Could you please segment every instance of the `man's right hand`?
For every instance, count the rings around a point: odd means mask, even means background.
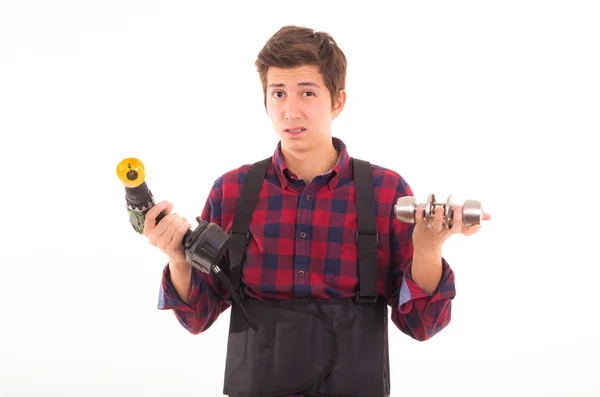
[[[157,247],[168,256],[170,266],[186,267],[190,266],[186,261],[183,249],[183,236],[191,227],[187,220],[175,213],[170,213],[174,205],[167,201],[163,201],[154,205],[146,214],[143,234],[148,238],[150,244]],[[166,214],[157,225],[155,219],[163,210]]]

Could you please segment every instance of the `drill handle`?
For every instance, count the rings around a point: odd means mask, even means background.
[[[155,224],[158,224],[166,215],[165,211],[161,211],[156,218]]]

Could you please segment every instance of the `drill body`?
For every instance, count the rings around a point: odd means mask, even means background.
[[[145,181],[142,184],[137,187],[133,188],[126,187],[126,205],[130,221],[135,231],[141,234],[143,233],[145,225],[145,215],[155,204],[154,198]],[[157,218],[157,223],[165,215],[162,212]]]

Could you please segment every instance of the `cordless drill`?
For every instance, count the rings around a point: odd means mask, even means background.
[[[198,225],[194,231],[190,229],[186,231],[182,242],[186,261],[192,266],[207,274],[215,273],[232,295],[232,299],[239,305],[246,320],[253,329],[259,329],[242,306],[239,296],[228,277],[221,271],[218,264],[228,248],[229,234],[217,225],[203,220],[199,217],[195,217]],[[146,213],[155,205],[154,198],[145,181],[145,169],[143,163],[136,158],[131,157],[123,159],[117,166],[116,171],[117,175],[126,188],[125,200],[130,222],[136,232],[140,234],[144,233]],[[165,217],[166,213],[162,211],[156,218],[156,225]]]

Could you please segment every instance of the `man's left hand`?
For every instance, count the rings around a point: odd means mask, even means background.
[[[416,208],[416,225],[413,234],[413,243],[415,250],[435,251],[440,250],[443,244],[451,235],[458,234],[462,234],[466,236],[470,236],[478,232],[481,228],[481,224],[469,226],[465,226],[462,221],[463,210],[462,206],[455,206],[454,210],[452,227],[447,230],[444,224],[444,209],[441,207],[436,207],[432,225],[428,227],[427,222],[424,218],[424,212],[423,208]],[[485,212],[482,217],[483,222],[491,219],[491,215]]]

